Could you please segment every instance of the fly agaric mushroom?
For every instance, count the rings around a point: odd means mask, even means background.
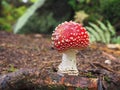
[[[86,30],[81,24],[73,22],[74,21],[68,21],[70,22],[65,21],[64,23],[58,25],[55,29],[55,31],[53,31],[52,38],[52,42],[54,46],[54,48],[58,50],[58,51],[63,53],[62,60],[61,64],[58,67],[58,73],[63,74],[74,75],[78,75],[78,70],[76,64],[76,51],[77,49],[81,49],[86,48],[89,44],[89,38],[88,34]]]

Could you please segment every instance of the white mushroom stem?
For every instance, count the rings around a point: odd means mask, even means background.
[[[72,49],[73,50],[67,50],[67,51],[63,53],[62,60],[62,61],[58,68],[58,70],[59,68],[58,73],[64,73],[70,75],[78,75],[78,70],[76,64],[76,51]]]

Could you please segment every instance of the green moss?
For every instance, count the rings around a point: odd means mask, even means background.
[[[10,72],[14,72],[18,69],[16,68],[15,68],[13,64],[10,64],[10,65],[7,71]]]
[[[108,76],[104,76],[104,80],[108,82],[109,84],[111,82],[110,78]]]
[[[94,78],[97,77],[90,72],[89,72],[85,74],[85,76],[90,78]]]

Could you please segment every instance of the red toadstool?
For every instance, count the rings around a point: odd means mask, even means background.
[[[74,21],[68,21],[70,22],[65,21],[64,23],[58,25],[55,29],[55,31],[53,31],[52,38],[52,42],[55,48],[56,49],[60,52],[64,53],[63,54],[62,61],[58,68],[59,69],[58,72],[59,73],[71,75],[78,75],[78,70],[76,64],[76,51],[77,49],[81,49],[86,48],[89,44],[89,38],[88,34],[86,30],[81,24],[73,22]]]

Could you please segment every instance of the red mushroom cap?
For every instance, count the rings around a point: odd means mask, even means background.
[[[79,49],[86,48],[89,44],[89,38],[88,34],[86,30],[81,24],[73,22],[74,21],[68,21],[70,22],[65,21],[64,23],[58,25],[55,29],[55,31],[53,31],[52,38],[52,42],[55,48],[56,49],[61,52],[62,52],[69,49]]]

